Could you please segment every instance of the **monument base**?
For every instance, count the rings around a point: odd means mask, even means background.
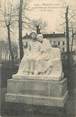
[[[8,81],[7,88],[7,92],[5,96],[6,103],[7,102],[11,102],[22,103],[36,105],[49,106],[64,107],[64,105],[68,97],[67,85],[67,81],[66,79],[62,79],[61,81],[50,80],[34,79],[28,78],[29,76],[26,77],[25,75],[25,78],[22,78],[22,77],[18,79],[19,78],[14,77],[16,78],[10,79]]]

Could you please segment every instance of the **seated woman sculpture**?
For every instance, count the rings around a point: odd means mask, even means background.
[[[62,65],[61,61],[60,50],[57,48],[52,48],[50,43],[49,40],[45,39],[42,38],[44,37],[40,34],[36,37],[38,38],[36,38],[29,42],[31,43],[28,44],[28,48],[26,49],[26,53],[25,53],[23,58],[20,64],[19,71],[18,69],[18,74],[22,74],[33,75],[53,75],[55,76],[59,74],[61,75],[62,73]],[[30,50],[29,48],[30,46]]]
[[[34,74],[35,70],[35,64],[37,60],[40,55],[40,51],[42,43],[42,41],[37,39],[38,38],[32,38],[28,44],[28,46],[26,50],[25,51],[24,57],[23,58],[21,62],[19,67],[18,74]]]

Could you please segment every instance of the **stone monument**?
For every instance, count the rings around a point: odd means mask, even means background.
[[[18,73],[12,76],[12,79],[8,80],[6,97],[6,101],[9,102],[23,103],[28,104],[39,105],[52,106],[56,106],[63,107],[65,103],[68,96],[67,86],[67,82],[65,77],[64,79],[64,74],[62,68],[61,53],[59,48],[55,48],[51,47],[49,40],[43,38],[41,34],[39,34],[36,38],[32,39],[28,45],[27,50],[26,48],[25,54],[20,64],[19,68]]]

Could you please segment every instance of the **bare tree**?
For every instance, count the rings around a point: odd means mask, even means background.
[[[34,29],[38,35],[39,34],[40,34],[42,30],[44,30],[47,25],[45,21],[44,23],[41,19],[37,20],[32,20],[31,25],[30,25],[33,31]]]
[[[23,10],[22,12],[23,6],[23,0],[20,0],[19,11],[19,42],[20,54],[20,62],[23,56],[23,49],[22,36],[22,14]]]
[[[13,10],[11,9],[11,11],[9,15],[10,16],[10,20],[9,20],[9,27],[8,28],[10,28],[11,24],[13,24],[15,26],[14,24],[16,23],[18,23],[18,27],[15,28],[18,28],[19,34],[18,37],[19,37],[19,55],[20,55],[20,62],[24,54],[24,51],[23,51],[23,42],[22,42],[22,37],[23,37],[22,31],[23,32],[23,29],[24,27],[27,27],[26,25],[28,25],[27,20],[29,20],[30,19],[25,16],[26,6],[27,6],[27,2],[24,3],[24,0],[19,0],[19,2],[15,4],[15,8]],[[13,7],[10,7],[13,8]],[[13,11],[13,13],[12,12]],[[12,5],[11,5],[12,6]],[[14,17],[14,18],[13,18]]]
[[[24,53],[23,48],[23,44],[22,39],[23,35],[22,31],[23,33],[23,28],[27,28],[29,24],[29,23],[26,22],[31,19],[29,19],[29,18],[25,16],[25,13],[27,9],[26,10],[27,2],[28,1],[24,2],[24,0],[20,0],[19,2],[18,11],[18,22],[19,36],[19,44],[20,58],[20,62],[23,57]]]
[[[9,49],[12,62],[14,63],[14,57],[12,48],[11,37],[11,28],[12,22],[13,16],[12,18],[13,14],[13,6],[11,2],[9,2],[9,5],[7,1],[5,1],[4,7],[4,11],[3,9],[0,9],[1,13],[3,17],[3,18],[4,19],[0,20],[1,24],[3,22],[5,24],[7,31],[8,41],[9,45]]]
[[[74,38],[76,31],[76,20],[75,22],[73,18],[71,22],[70,21],[70,26],[71,38],[71,45],[70,49],[72,53],[74,50],[73,51],[74,39],[76,38]]]
[[[24,11],[25,13],[26,4],[23,4],[23,0],[20,0],[19,3],[16,3],[13,8],[13,1],[13,0],[12,1],[12,2],[11,2],[7,0],[4,1],[6,1],[4,6],[4,10],[2,9],[0,9],[1,12],[3,17],[4,17],[4,21],[2,18],[1,22],[2,24],[2,22],[5,23],[5,24],[7,31],[9,46],[10,53],[12,60],[13,61],[14,61],[14,57],[12,49],[11,38],[11,29],[15,27],[15,23],[16,25],[18,22],[18,27],[15,28],[19,30],[19,44],[20,58],[20,62],[22,58],[24,53],[23,54],[23,49],[22,36],[23,26],[28,23],[24,20],[26,19],[30,19],[26,17],[25,18]]]

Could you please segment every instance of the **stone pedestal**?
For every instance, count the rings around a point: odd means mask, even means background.
[[[27,104],[38,105],[53,106],[60,107],[64,107],[64,105],[66,101],[68,96],[67,85],[67,80],[65,79],[59,80],[61,81],[53,80],[49,80],[52,78],[47,79],[47,75],[46,77],[45,75],[46,78],[37,78],[42,76],[32,76],[26,75],[28,76],[13,76],[13,78],[8,80],[7,88],[7,92],[5,96],[6,101],[9,102],[23,103]],[[36,78],[33,78],[34,77]]]

